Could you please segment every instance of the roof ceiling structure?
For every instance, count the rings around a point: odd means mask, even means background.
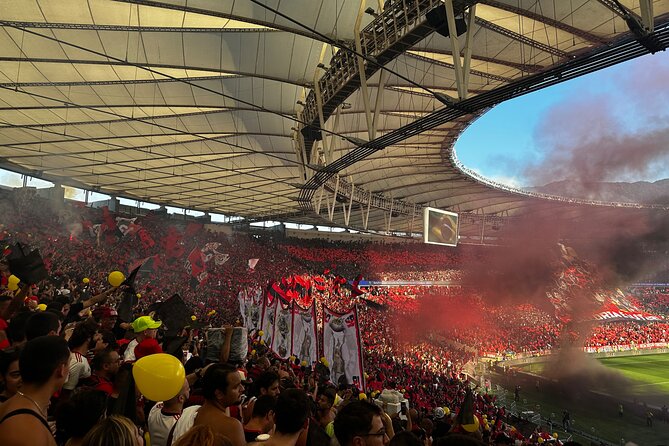
[[[347,200],[331,188],[333,177],[367,195],[417,208],[426,205],[468,213],[503,216],[521,214],[526,204],[544,200],[473,177],[453,158],[452,147],[459,134],[479,115],[503,100],[560,81],[562,74],[546,77],[558,67],[576,67],[580,60],[590,60],[589,71],[652,51],[646,39],[666,46],[669,0],[514,0],[454,1],[455,9],[473,26],[456,40],[425,28],[425,9],[440,6],[437,0],[401,0],[386,2],[358,0],[21,0],[0,0],[0,166],[55,182],[123,197],[248,218],[282,218],[287,221],[312,222],[320,220],[314,211],[332,204],[331,221],[343,213],[335,199]],[[383,60],[382,69],[368,52],[361,61],[370,75],[362,82],[358,76],[348,77],[351,94],[330,97],[321,129],[322,142],[304,137],[306,110],[323,75],[340,74],[331,65],[344,55],[354,56],[356,35],[368,40],[372,29],[383,28],[389,46],[394,25],[405,19],[406,45]],[[379,207],[351,201],[346,225],[379,229],[393,227],[389,220],[394,214],[396,229],[412,225],[414,217]],[[466,61],[470,66],[464,87],[455,67]],[[371,132],[366,111],[369,107],[376,118]],[[545,206],[551,212],[565,204],[559,200]],[[609,50],[606,63],[591,56]],[[454,43],[463,57],[453,59]],[[424,8],[412,16],[411,8]]]

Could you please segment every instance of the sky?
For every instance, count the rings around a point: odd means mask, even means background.
[[[665,52],[646,56],[505,102],[490,110],[470,126],[457,141],[455,148],[458,159],[467,167],[486,177],[515,187],[538,186],[564,179],[587,181],[653,181],[669,177],[669,54]]]

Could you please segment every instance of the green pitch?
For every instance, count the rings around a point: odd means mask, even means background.
[[[629,356],[613,358],[603,358],[598,360],[609,368],[617,370],[628,378],[633,382],[632,387],[633,393],[660,393],[665,395],[669,395],[669,354],[654,354],[642,356]]]
[[[617,411],[618,400],[614,399],[608,403],[594,402],[585,405],[561,400],[558,396],[546,394],[542,391],[536,391],[531,383],[526,383],[521,394],[523,399],[519,407],[523,410],[532,410],[538,404],[544,417],[551,413],[556,414],[555,422],[559,422],[559,415],[565,408],[569,409],[578,429],[584,431],[590,431],[614,444],[618,444],[620,439],[634,440],[638,445],[669,445],[669,424],[656,418],[653,427],[646,427],[645,410],[641,404],[646,403],[657,408],[665,404],[669,405],[669,354],[651,354],[641,356],[629,356],[598,359],[603,365],[619,372],[629,379],[632,394],[636,395],[636,402],[624,401],[625,410],[624,417],[619,417]],[[519,368],[531,373],[540,374],[547,363],[534,363]],[[509,382],[506,387],[511,396],[516,382]],[[584,444],[588,444],[584,440],[576,438]]]

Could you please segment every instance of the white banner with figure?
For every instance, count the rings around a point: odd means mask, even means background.
[[[311,306],[305,309],[295,303],[293,307],[293,322],[292,355],[299,359],[302,365],[305,361],[307,366],[312,366],[318,359],[318,350],[315,304],[312,302]]]
[[[264,295],[262,287],[256,286],[247,288],[244,298],[244,324],[250,333],[253,331],[261,329],[261,320],[263,308]]]
[[[272,345],[273,339],[275,320],[275,312],[279,298],[274,299],[270,302],[268,297],[265,297],[262,315],[262,323],[261,325],[263,333],[262,340],[264,340],[266,346],[270,349]]]
[[[293,329],[293,318],[292,309],[293,303],[283,302],[280,298],[275,300],[277,301],[276,306],[273,340],[271,346],[271,350],[278,356],[283,359],[287,359],[291,354],[291,349]]]
[[[353,384],[361,390],[365,392],[365,386],[360,335],[356,308],[341,314],[335,312],[324,306],[323,311],[323,342],[324,356],[328,361],[331,374],[331,380],[336,386],[341,376],[345,376],[348,383]]]

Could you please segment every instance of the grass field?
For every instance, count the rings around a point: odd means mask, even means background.
[[[665,403],[669,405],[669,354],[660,354],[656,355],[632,356],[599,359],[599,361],[609,368],[619,371],[633,382],[633,393],[640,394],[652,393],[667,396],[665,402],[658,405]]]
[[[505,385],[511,395],[513,387],[517,384],[522,386],[520,407],[530,410],[540,407],[540,411],[545,418],[554,413],[554,418],[557,423],[563,410],[569,410],[577,428],[590,432],[614,444],[619,444],[620,439],[633,440],[639,445],[669,445],[669,424],[655,418],[653,427],[646,427],[644,403],[657,407],[665,404],[669,405],[669,354],[631,356],[598,359],[604,366],[619,372],[629,380],[630,394],[634,395],[633,400],[622,401],[625,409],[623,417],[619,417],[617,410],[618,398],[614,394],[609,398],[583,394],[575,400],[564,397],[559,393],[551,393],[541,385],[539,390],[533,385],[536,380],[525,375],[524,382],[522,377],[511,378],[505,377]],[[539,375],[547,363],[535,363],[523,367],[522,370]]]

